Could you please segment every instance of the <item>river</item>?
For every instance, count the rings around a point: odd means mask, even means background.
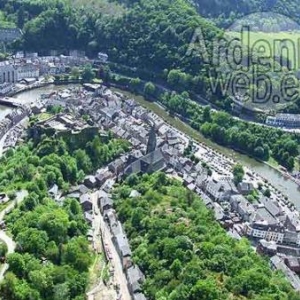
[[[146,101],[143,97],[135,95],[134,94],[116,89],[114,89],[134,99],[145,107],[153,111],[164,119],[173,126],[189,135],[199,141],[204,143],[210,147],[232,158],[251,169],[261,176],[268,180],[268,181],[285,195],[287,195],[292,203],[294,203],[297,209],[300,210],[300,192],[296,183],[291,180],[286,178],[278,171],[267,165],[247,156],[216,144],[205,138],[198,132],[192,129],[192,128],[181,121],[172,117],[162,108],[158,105],[152,102]],[[24,92],[15,96],[18,101],[26,103],[35,101],[41,94],[66,87],[67,86],[57,86],[51,85],[49,86]],[[2,117],[2,111],[0,106],[0,120]]]
[[[0,122],[11,110],[11,108],[4,106],[0,105]]]
[[[284,177],[280,172],[264,163],[258,161],[240,153],[230,149],[221,146],[217,144],[206,138],[197,131],[193,129],[189,126],[176,118],[172,117],[161,107],[158,104],[145,100],[144,97],[135,95],[129,92],[113,88],[113,89],[126,95],[129,97],[133,98],[142,105],[147,108],[153,111],[160,116],[167,122],[181,131],[192,137],[196,140],[202,142],[208,146],[229,157],[235,160],[248,167],[261,176],[266,179],[275,187],[279,190],[285,195],[289,197],[290,200],[300,212],[300,191],[297,184],[291,180]]]

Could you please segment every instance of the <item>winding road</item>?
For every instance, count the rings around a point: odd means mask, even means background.
[[[16,204],[17,204],[21,203],[28,194],[28,192],[24,190],[16,193],[16,200],[12,201],[8,206],[7,208],[0,212],[0,222],[2,222],[6,214],[10,213],[14,208]],[[14,252],[16,244],[15,243],[6,233],[4,230],[0,230],[0,240],[4,242],[7,246],[8,250],[7,254],[10,254]],[[0,282],[4,279],[4,275],[7,270],[8,270],[9,266],[6,262],[1,268],[0,271]]]

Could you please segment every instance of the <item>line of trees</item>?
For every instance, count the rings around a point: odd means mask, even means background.
[[[250,156],[264,161],[268,161],[272,157],[281,165],[291,171],[295,166],[296,159],[299,154],[299,146],[300,138],[298,134],[286,133],[279,129],[267,127],[239,120],[224,112],[216,111],[212,111],[209,106],[202,106],[192,101],[186,91],[181,93],[171,92],[165,92],[161,87],[157,86],[150,82],[144,83],[138,78],[129,78],[113,74],[107,66],[102,72],[102,78],[107,82],[113,82],[128,88],[133,92],[142,94],[149,100],[155,99],[159,101],[169,110],[170,114],[177,114],[182,117],[195,129],[199,131],[206,137],[221,145],[243,152]]]
[[[161,98],[162,103],[171,111],[179,114],[188,119],[192,127],[200,131],[205,136],[222,145],[231,147],[235,149],[240,150],[251,156],[267,161],[271,156],[280,164],[284,166],[289,170],[293,170],[295,163],[295,159],[299,154],[299,135],[290,133],[285,133],[279,129],[271,128],[235,119],[226,112],[220,112],[212,111],[208,106],[202,107],[189,99],[187,92],[181,94],[171,93],[165,93]]]

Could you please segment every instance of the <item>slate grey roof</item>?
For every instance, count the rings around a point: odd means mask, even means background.
[[[259,242],[263,247],[269,250],[271,250],[276,251],[277,249],[277,245],[275,241],[266,241],[268,240],[261,239]]]
[[[242,192],[248,192],[253,190],[254,188],[254,187],[252,183],[244,182],[245,181],[241,182],[238,185],[238,189]]]
[[[92,203],[92,202],[91,198],[89,194],[84,194],[80,196],[80,203],[82,204],[87,202]]]
[[[240,214],[246,214],[246,213],[250,215],[254,213],[255,212],[255,208],[253,206],[246,198],[241,195],[237,194],[239,195],[232,195],[230,198],[230,200],[233,206],[236,207],[236,208]]]
[[[116,170],[124,165],[124,163],[122,159],[120,158],[119,158],[115,160],[108,165],[109,168],[115,171]]]
[[[117,247],[121,253],[122,257],[131,256],[132,253],[130,248],[128,240],[125,234],[123,232],[116,235],[115,234],[115,238],[117,246]]]
[[[144,294],[140,293],[136,293],[133,295],[133,299],[136,300],[147,300]]]
[[[121,235],[125,236],[124,235],[123,228],[121,222],[116,219],[114,220],[109,220],[111,221],[110,226],[111,232],[112,232],[114,236]]]
[[[133,107],[137,106],[137,104],[135,100],[133,99],[127,99],[126,101],[125,99],[125,104],[133,108]]]
[[[116,212],[112,209],[109,209],[105,211],[104,216],[104,217],[108,219],[108,224],[109,222],[110,227],[114,224],[118,225],[117,224],[117,219],[115,213]]]
[[[96,183],[96,178],[94,176],[90,175],[88,176],[86,176],[84,180],[85,185],[89,185],[94,186]]]
[[[79,188],[80,193],[84,194],[88,192],[90,190],[84,185],[80,185]]]
[[[300,267],[299,258],[295,257],[287,257],[286,260],[289,266],[292,267],[296,268],[297,267],[299,268]]]
[[[259,207],[256,211],[256,215],[254,216],[254,220],[252,221],[265,221],[270,225],[277,224],[278,222],[276,218],[272,215],[269,212],[265,207]]]
[[[270,214],[275,217],[276,216],[280,214],[281,212],[280,208],[270,199],[266,197],[261,197],[263,198],[259,199],[259,202],[262,203]]]
[[[98,197],[99,199],[108,197],[110,195],[104,191],[102,189],[98,191]]]
[[[134,265],[127,269],[127,277],[129,286],[132,293],[139,292],[141,292],[142,291],[141,284],[144,280],[145,278],[138,266]]]
[[[87,212],[85,212],[84,215],[86,220],[91,223],[93,222],[93,215],[91,213]]]
[[[190,183],[194,182],[194,180],[191,176],[187,175],[186,176],[185,174],[183,179],[186,184],[190,184]]]
[[[100,199],[100,203],[102,210],[105,206],[109,206],[111,207],[113,206],[113,202],[111,198],[107,197],[104,197]]]
[[[298,276],[287,267],[283,261],[279,256],[275,255],[271,259],[270,258],[272,266],[278,270],[281,270],[285,275],[287,279],[295,290],[298,291],[300,291],[300,280]]]
[[[145,162],[149,164],[154,164],[162,159],[164,159],[161,149],[156,149],[156,150],[148,154],[141,158],[141,161]]]
[[[128,166],[125,171],[125,174],[140,173],[141,171],[146,172],[153,172],[158,171],[165,167],[165,165],[164,161],[165,161],[164,157],[160,148],[159,148],[154,151],[142,157]]]

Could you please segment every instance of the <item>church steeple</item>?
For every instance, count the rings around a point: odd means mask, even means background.
[[[146,154],[148,154],[152,152],[156,149],[157,142],[156,138],[156,134],[155,125],[151,125],[151,129],[150,130],[148,139],[147,148]]]

